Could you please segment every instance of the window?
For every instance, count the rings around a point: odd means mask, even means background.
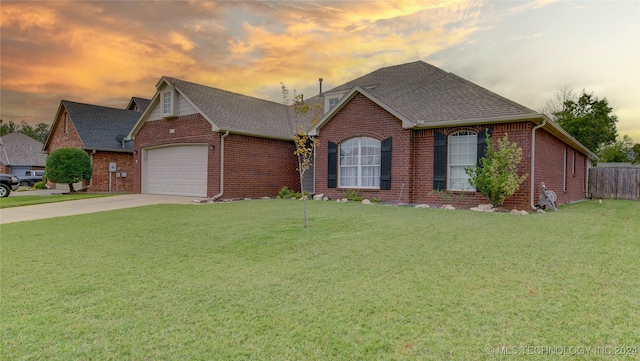
[[[380,188],[381,147],[381,142],[375,139],[366,137],[351,138],[339,145],[339,187],[349,187]]]
[[[330,98],[329,101],[329,109],[333,108],[338,102],[339,100],[339,98]]]
[[[447,189],[454,190],[463,190],[461,191],[476,190],[469,184],[469,175],[465,172],[465,168],[475,168],[477,161],[478,136],[476,132],[465,131],[453,133],[449,137],[449,145],[448,158],[449,172]]]
[[[163,115],[173,115],[172,93],[172,92],[173,91],[167,91],[163,92]]]

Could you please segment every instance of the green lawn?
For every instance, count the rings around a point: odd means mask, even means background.
[[[1,231],[1,335],[2,360],[421,360],[567,359],[571,356],[540,355],[541,349],[521,347],[566,347],[594,348],[588,353],[571,359],[637,360],[640,341],[640,202],[624,201],[586,202],[561,207],[559,212],[518,216],[505,213],[477,213],[465,210],[422,209],[308,201],[309,227],[302,229],[302,203],[294,200],[259,200],[216,204],[162,205],[3,225]],[[616,347],[624,347],[637,355],[615,356]],[[517,356],[498,356],[492,352],[515,351]]]
[[[46,196],[39,195],[11,196],[4,198],[0,198],[0,208],[7,208],[31,205],[60,202],[91,198],[113,196],[118,195],[111,193],[78,193],[74,194],[67,194],[45,195]]]

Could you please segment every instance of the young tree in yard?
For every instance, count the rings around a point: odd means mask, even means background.
[[[302,95],[297,95],[294,90],[294,96],[293,105],[295,112],[295,119],[292,125],[293,133],[293,138],[296,148],[294,152],[298,160],[298,167],[301,189],[303,205],[304,223],[304,228],[307,228],[306,196],[303,188],[304,174],[312,165],[314,153],[314,148],[317,146],[318,140],[309,136],[307,132],[319,120],[321,113],[320,106],[318,103],[311,105],[304,103]],[[289,92],[285,85],[281,83],[283,98],[285,105],[289,105],[290,101],[288,96]]]
[[[51,153],[47,158],[45,170],[45,177],[49,180],[55,183],[64,183],[69,184],[69,188],[70,192],[76,192],[73,186],[73,183],[90,180],[92,176],[92,167],[89,155],[83,150],[75,148],[59,148]]]
[[[502,205],[505,200],[516,192],[520,185],[529,175],[518,176],[517,171],[522,158],[522,149],[517,146],[517,143],[510,143],[506,133],[497,143],[497,149],[494,148],[493,141],[487,131],[486,136],[486,152],[484,157],[480,159],[478,167],[472,168],[466,168],[465,171],[471,177],[470,184],[474,187],[485,197],[489,200],[493,207],[498,207]]]
[[[617,116],[611,114],[612,109],[608,104],[606,98],[600,100],[592,95],[583,92],[577,100],[566,100],[563,109],[555,113],[555,119],[559,125],[580,142],[593,152],[596,153],[607,145],[613,144],[616,140],[617,135],[616,122],[618,121]]]

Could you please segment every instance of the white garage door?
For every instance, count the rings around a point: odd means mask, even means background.
[[[143,193],[155,194],[178,195],[200,197],[206,197],[207,183],[207,162],[208,154],[206,145],[182,145],[178,146],[171,146],[146,150],[146,158],[144,166],[145,171],[143,174]]]

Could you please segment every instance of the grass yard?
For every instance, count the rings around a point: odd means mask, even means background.
[[[77,193],[75,194],[59,194],[42,196],[44,195],[29,195],[11,196],[4,198],[0,198],[0,208],[7,208],[31,205],[60,202],[83,199],[103,197],[114,196],[118,194],[100,193]]]
[[[3,360],[435,360],[560,359],[637,360],[640,342],[640,202],[626,201],[585,202],[561,207],[559,212],[526,216],[369,205],[308,201],[309,228],[302,229],[302,203],[292,200],[258,200],[216,204],[162,205],[3,225],[1,235],[1,343]]]

